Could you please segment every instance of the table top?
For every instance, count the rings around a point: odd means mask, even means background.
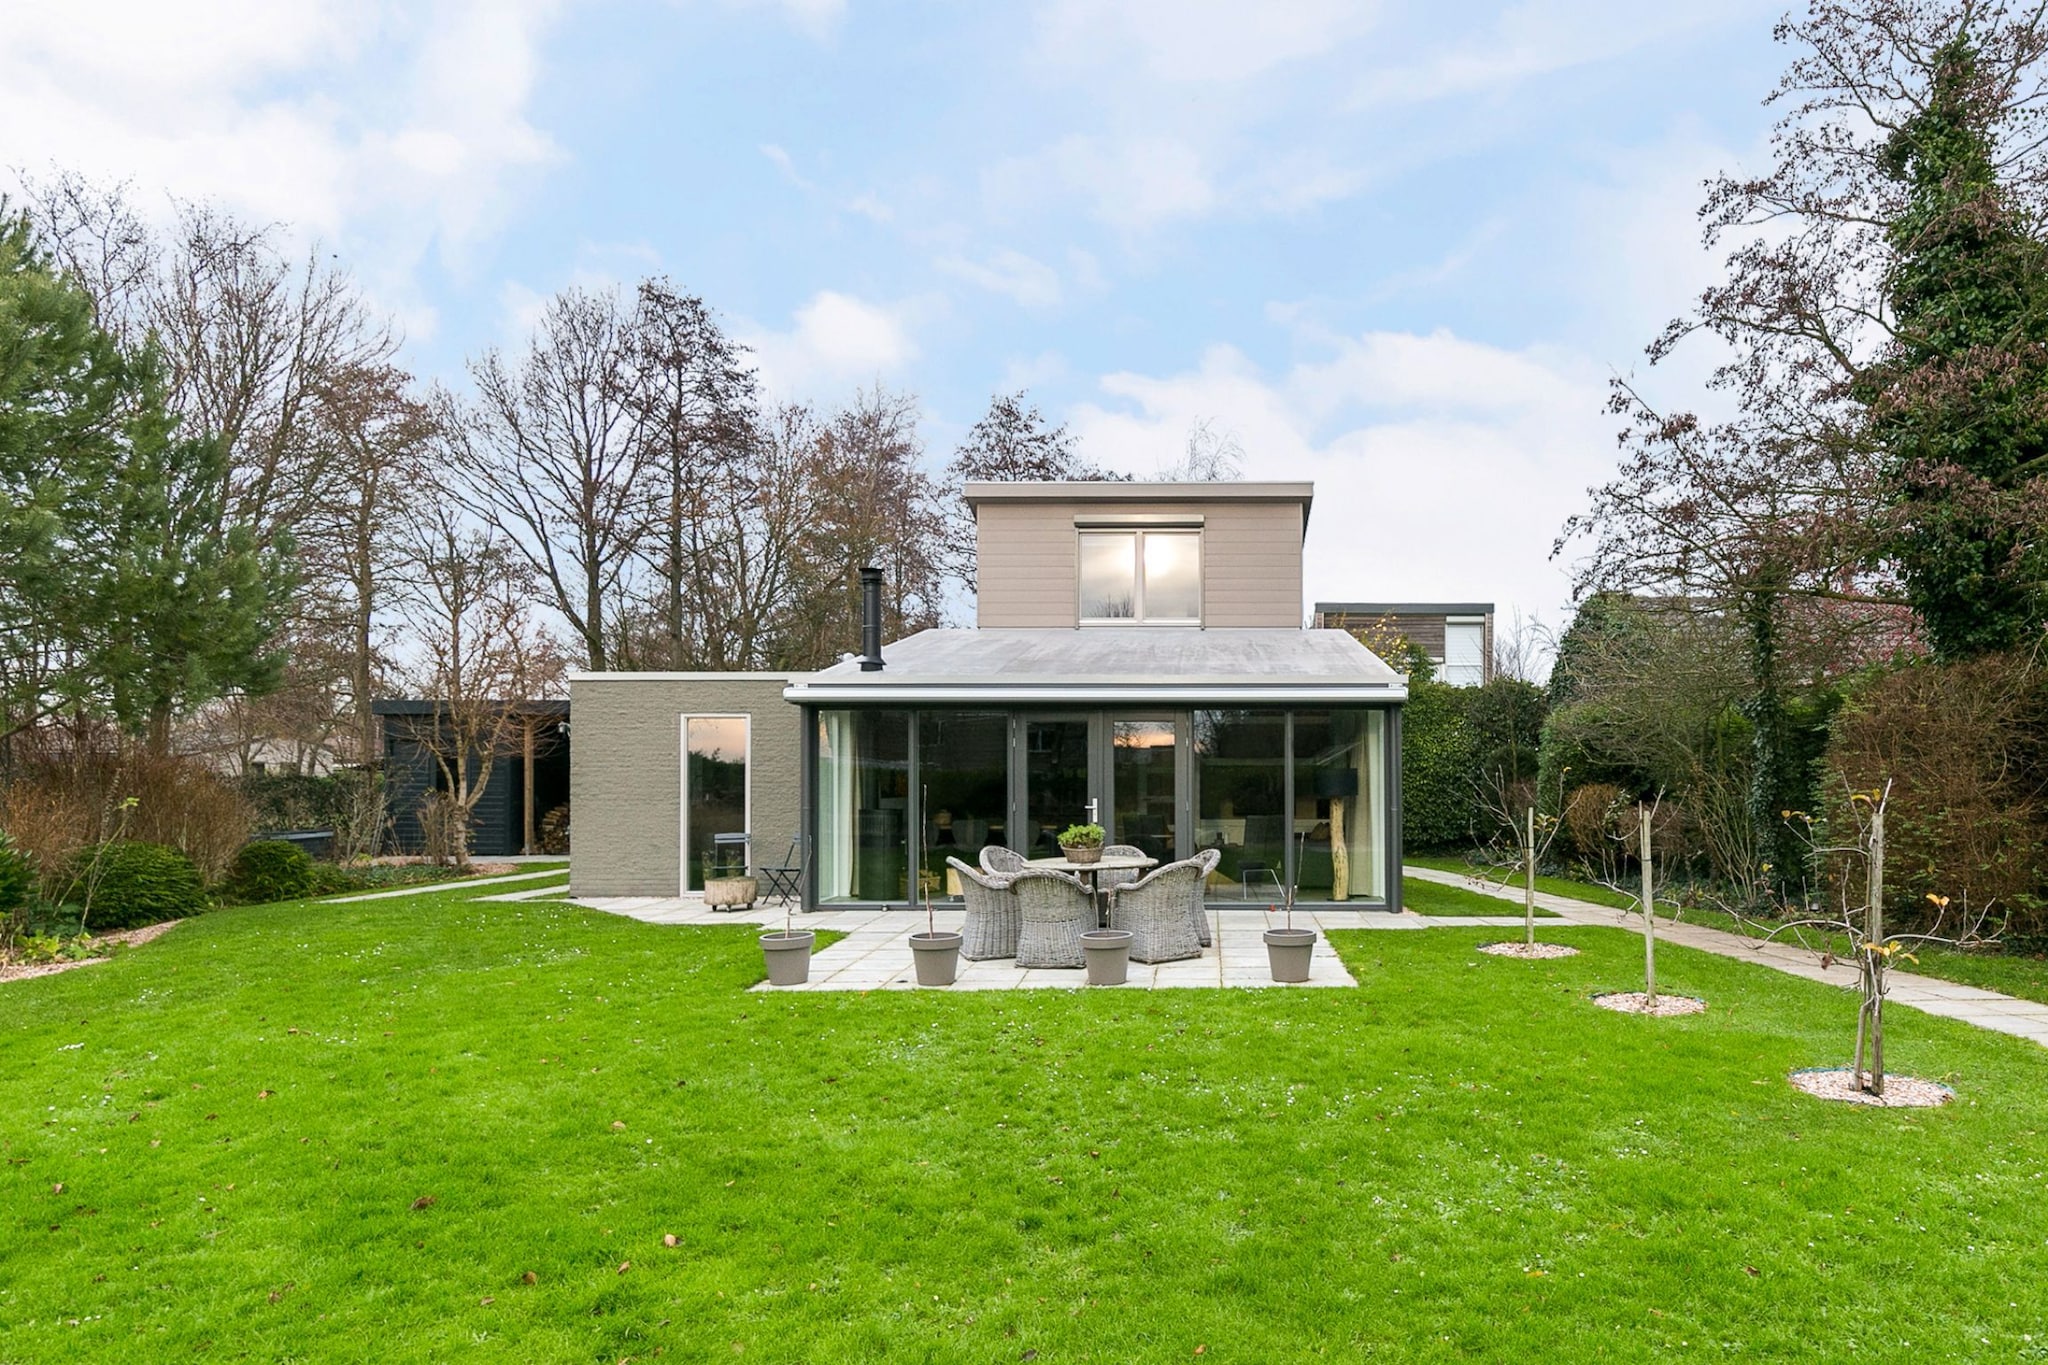
[[[1029,859],[1029,866],[1073,873],[1107,870],[1135,870],[1151,868],[1157,865],[1158,860],[1144,855],[1116,855],[1104,854],[1099,860],[1086,863],[1073,862],[1064,857]]]

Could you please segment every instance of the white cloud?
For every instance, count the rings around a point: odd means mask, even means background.
[[[431,8],[315,0],[295,5],[243,0],[167,5],[148,0],[84,0],[66,5],[31,5],[10,16],[9,42],[0,46],[0,162],[39,177],[55,167],[134,185],[138,207],[154,208],[168,195],[210,200],[257,221],[289,223],[300,235],[347,243],[371,287],[401,311],[419,311],[410,272],[433,245],[458,255],[501,226],[521,177],[556,160],[557,148],[524,115],[538,72],[538,42],[556,10],[555,0],[454,0]]]
[[[956,256],[942,258],[935,262],[937,269],[1012,300],[1027,310],[1042,311],[1056,307],[1062,300],[1061,282],[1057,270],[1019,251],[1005,249],[995,253],[985,261],[979,262]]]
[[[812,38],[821,40],[831,37],[847,9],[846,0],[725,0],[728,4],[744,9],[767,9],[780,11],[799,29]]]
[[[1127,233],[1142,233],[1174,221],[1204,216],[1216,206],[1219,198],[1199,152],[1189,143],[1168,136],[1142,136],[1118,139],[1076,134],[1036,153],[998,163],[983,174],[983,193],[992,210],[1007,217],[1038,211],[1049,201],[1077,195],[1089,204],[1093,217]]]
[[[1074,66],[1136,66],[1153,79],[1170,82],[1233,82],[1257,76],[1294,61],[1322,55],[1372,29],[1380,6],[1360,0],[1264,0],[1253,6],[1237,0],[1052,0],[1037,15],[1039,51],[1051,63]]]
[[[912,305],[885,306],[826,289],[797,310],[788,329],[775,331],[739,323],[734,332],[753,350],[764,388],[777,399],[830,397],[830,391],[887,377],[901,369],[920,354],[911,334],[911,318],[921,310]]]
[[[1602,414],[1604,379],[1597,366],[1570,354],[1498,348],[1439,331],[1428,335],[1376,331],[1353,337],[1308,337],[1301,344],[1318,355],[1268,377],[1233,347],[1212,346],[1193,371],[1161,377],[1118,372],[1100,380],[1104,401],[1081,406],[1070,419],[1085,454],[1101,463],[1142,474],[1174,462],[1198,420],[1234,434],[1246,453],[1246,478],[1314,479],[1318,494],[1306,549],[1307,595],[1313,600],[1490,600],[1555,619],[1570,593],[1563,567],[1547,561],[1556,530],[1611,465],[1611,425]]]

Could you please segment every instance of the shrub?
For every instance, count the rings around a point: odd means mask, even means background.
[[[27,854],[17,848],[12,840],[4,831],[0,831],[0,918],[15,914],[25,907],[35,881],[34,867]]]
[[[165,844],[184,852],[207,881],[221,879],[250,835],[253,821],[248,805],[234,788],[194,760],[145,754],[72,750],[38,755],[20,763],[0,793],[0,824],[33,859],[41,876],[40,896],[52,902],[76,901],[80,893],[70,883],[84,851],[110,841],[133,840]]]
[[[1402,715],[1402,811],[1404,848],[1416,851],[1469,849],[1476,841],[1478,822],[1477,752],[1473,733],[1466,714],[1467,690],[1410,676],[1409,698]]]
[[[197,914],[207,908],[202,881],[192,861],[176,849],[156,843],[123,840],[103,844],[81,854],[73,873],[82,924],[100,932],[132,928]]]
[[[337,895],[366,889],[372,884],[368,878],[354,871],[334,863],[313,863],[310,869],[311,885],[308,894],[315,896]]]
[[[226,885],[229,893],[238,902],[255,904],[301,899],[311,894],[315,884],[313,860],[300,848],[283,840],[266,840],[249,844],[237,856]]]
[[[1832,720],[1821,815],[1843,822],[1848,791],[1893,786],[1887,812],[1886,882],[1890,909],[1908,925],[1925,916],[1929,893],[2012,916],[2012,930],[2025,935],[2048,927],[2040,892],[2048,874],[2048,675],[2024,656],[1989,656],[1945,665],[1922,659],[1866,678]],[[1860,877],[1861,871],[1837,868],[1832,875]]]

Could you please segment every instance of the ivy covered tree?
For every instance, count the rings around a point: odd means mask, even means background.
[[[1894,330],[1880,362],[1864,373],[1861,386],[1885,460],[1885,487],[1893,506],[1889,546],[1936,657],[1954,659],[2013,648],[2039,633],[2048,607],[2048,546],[2041,534],[2048,503],[2048,250],[2029,184],[2005,179],[2012,137],[2033,140],[2041,130],[2037,108],[2014,107],[2014,82],[2025,78],[2012,59],[1982,63],[1975,30],[1965,25],[1937,49],[1924,102],[1897,126],[1881,150],[1880,166],[1905,192],[1905,203],[1886,228],[1892,256],[1886,280]],[[2046,36],[2037,28],[2027,35],[2026,51],[2038,57]]]

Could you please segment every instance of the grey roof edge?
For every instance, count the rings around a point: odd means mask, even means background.
[[[1399,704],[1409,699],[1406,683],[1367,683],[1292,679],[1286,682],[1204,681],[1162,683],[1158,679],[1017,682],[1010,680],[913,679],[900,677],[868,684],[844,679],[795,681],[783,690],[784,700],[801,704],[917,702],[974,704],[1029,703],[1037,705],[1074,704],[1225,706],[1261,703],[1282,705]]]
[[[766,682],[804,677],[809,675],[799,671],[573,671],[568,674],[570,684],[589,682],[650,682],[739,681],[756,680]]]
[[[1313,613],[1336,613],[1368,615],[1493,615],[1496,609],[1494,603],[1390,603],[1316,602],[1313,607]]]
[[[1239,501],[1248,500],[1312,502],[1315,484],[1309,481],[1191,481],[1164,482],[1102,481],[969,481],[963,485],[963,496],[970,505],[978,501],[1072,501],[1082,499],[1113,501]]]

